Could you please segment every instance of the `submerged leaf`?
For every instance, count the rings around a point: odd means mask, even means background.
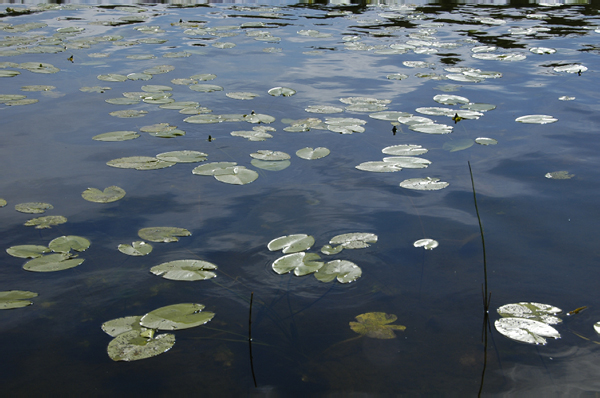
[[[130,330],[116,336],[108,345],[107,352],[110,358],[114,361],[132,361],[144,359],[159,355],[171,349],[175,342],[175,336],[172,334],[161,334],[151,338],[141,337],[141,330]]]
[[[140,323],[143,326],[151,329],[166,330],[175,330],[191,328],[207,323],[213,318],[215,314],[211,312],[201,312],[206,306],[194,303],[181,303],[162,307],[148,313],[141,318]]]
[[[153,247],[149,244],[148,244],[143,241],[134,241],[131,245],[121,244],[118,246],[118,250],[122,253],[133,256],[143,256],[148,254],[152,251]]]
[[[355,264],[346,260],[334,260],[326,263],[315,272],[315,278],[322,282],[329,282],[337,278],[338,282],[343,283],[349,283],[354,281],[361,277],[363,270]]]
[[[397,316],[393,314],[389,314],[381,312],[370,312],[372,313],[367,313],[356,316],[357,322],[350,322],[349,324],[352,330],[361,335],[365,335],[368,337],[382,339],[391,339],[396,337],[393,330],[398,330],[402,331],[406,329],[406,327],[401,325],[390,325],[397,320]]]
[[[151,227],[149,228],[143,228],[138,231],[138,236],[143,239],[153,242],[174,242],[178,241],[180,237],[190,236],[191,234],[187,229],[174,227]]]
[[[284,169],[290,166],[291,162],[289,160],[269,161],[256,159],[252,159],[251,164],[256,167],[262,169],[272,171],[279,171]]]
[[[96,188],[89,188],[82,192],[82,197],[86,200],[91,202],[100,203],[108,203],[116,201],[121,199],[125,196],[126,192],[121,188],[117,186],[111,186],[106,188],[102,191]]]
[[[29,299],[38,296],[38,293],[27,291],[14,290],[10,291],[0,291],[0,310],[20,308],[28,306],[34,303],[28,300]]]
[[[193,281],[210,279],[216,277],[216,274],[211,270],[216,270],[217,266],[209,262],[198,260],[177,260],[160,264],[151,268],[150,272],[156,275],[161,276],[166,279],[172,280]]]

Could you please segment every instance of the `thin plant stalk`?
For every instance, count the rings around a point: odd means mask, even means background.
[[[257,385],[253,364],[252,343],[252,336],[251,332],[252,322],[252,312],[253,296],[253,292],[251,292],[250,304],[249,309],[249,327],[248,336],[249,348],[250,362],[252,375],[255,388],[257,387]]]

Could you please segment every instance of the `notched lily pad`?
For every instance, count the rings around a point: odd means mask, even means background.
[[[397,156],[417,156],[428,152],[428,150],[420,145],[410,145],[412,144],[406,145],[397,145],[386,147],[381,151],[385,154]]]
[[[427,250],[432,250],[438,246],[439,244],[436,240],[425,238],[427,239],[421,239],[414,242],[414,247],[422,247]]]
[[[135,241],[130,245],[124,244],[120,244],[117,249],[122,253],[133,256],[141,256],[148,255],[152,251],[153,247],[149,244],[143,241]]]
[[[404,331],[407,327],[400,325],[394,325],[390,324],[397,320],[397,316],[393,314],[389,314],[381,312],[370,312],[372,313],[367,313],[356,316],[357,322],[350,322],[349,324],[352,330],[361,335],[364,335],[368,337],[380,339],[392,339],[396,337],[394,330]]]
[[[287,97],[296,94],[296,91],[290,88],[284,87],[275,87],[268,90],[268,94],[269,94],[273,96],[283,96]]]
[[[37,245],[18,245],[16,246],[12,246],[5,250],[10,256],[21,258],[36,258],[40,257],[45,253],[51,252],[51,249],[45,246]]]
[[[206,160],[208,155],[205,153],[197,151],[185,150],[177,151],[167,152],[156,155],[159,160],[171,162],[182,163],[189,163],[202,162]]]
[[[140,137],[140,134],[134,131],[115,131],[101,134],[92,137],[93,140],[111,142],[116,142],[130,140]]]
[[[23,266],[24,270],[35,272],[51,272],[64,270],[76,267],[84,262],[84,259],[79,258],[75,258],[71,255],[66,253],[58,253],[54,254],[51,254],[36,258],[27,262]]]
[[[267,246],[270,251],[274,251],[281,250],[284,254],[293,253],[304,251],[309,249],[313,245],[315,241],[313,236],[308,235],[304,234],[294,234],[292,235],[288,235],[277,238],[269,242]]]
[[[53,207],[51,204],[39,202],[29,202],[27,203],[23,203],[15,205],[15,210],[21,212],[21,213],[36,214],[44,213],[46,210],[53,209]]]
[[[109,343],[107,350],[109,357],[114,361],[134,361],[153,357],[161,354],[171,349],[175,342],[175,336],[172,334],[161,334],[151,338],[143,337],[140,330],[131,330],[120,334]]]
[[[187,229],[174,227],[151,227],[149,228],[143,228],[138,231],[138,236],[143,239],[153,242],[174,242],[178,241],[180,237],[190,236],[191,234]]]
[[[550,305],[533,302],[518,302],[520,303],[507,304],[502,306],[497,309],[498,314],[503,317],[513,317],[530,319],[549,324],[557,324],[562,323],[562,319],[555,316],[563,311],[559,308]]]
[[[27,226],[34,226],[38,229],[51,228],[51,226],[56,225],[62,224],[67,222],[67,218],[63,216],[47,216],[43,217],[40,217],[28,220],[24,225]]]
[[[141,170],[151,170],[160,169],[173,166],[177,163],[171,162],[158,159],[154,157],[140,156],[134,156],[132,157],[126,157],[122,158],[114,159],[108,162],[107,161],[107,165],[112,167],[121,168]]]
[[[214,178],[221,182],[236,185],[244,185],[250,183],[254,181],[258,178],[258,173],[253,170],[249,170],[243,166],[232,166],[234,167],[221,168],[213,172]]]
[[[515,121],[522,123],[533,124],[547,124],[555,122],[559,120],[549,115],[525,115],[527,116],[522,116],[515,119]]]
[[[272,268],[277,274],[284,274],[293,271],[296,276],[303,276],[314,272],[323,266],[324,263],[319,261],[320,257],[319,255],[315,253],[298,252],[296,253],[288,254],[279,258],[272,263]]]
[[[296,155],[301,158],[307,160],[311,160],[320,159],[329,155],[330,154],[330,150],[324,147],[318,147],[313,149],[312,147],[306,147],[296,151]]]
[[[175,261],[166,262],[151,268],[150,272],[154,274],[170,280],[193,281],[210,279],[216,277],[216,274],[212,271],[217,269],[217,266],[208,262],[200,260],[177,260]]]
[[[539,345],[545,345],[546,341],[545,337],[557,339],[561,337],[559,332],[553,327],[545,323],[530,319],[508,317],[496,320],[495,323],[496,330],[508,338],[521,342]]]
[[[13,290],[11,291],[0,291],[0,310],[12,309],[25,307],[33,304],[33,302],[27,300],[38,296],[38,293],[27,291]]]
[[[346,260],[334,260],[328,262],[325,264],[315,272],[315,278],[322,282],[329,282],[336,279],[341,283],[349,283],[354,281],[361,277],[363,270],[355,264]]]
[[[221,170],[230,168],[238,164],[235,162],[211,162],[198,166],[192,170],[192,173],[198,175],[214,176],[215,172]]]
[[[271,161],[284,160],[290,159],[290,155],[286,153],[278,151],[266,150],[258,150],[257,152],[253,153],[250,154],[250,156],[256,159],[263,160]]]
[[[416,190],[439,190],[447,187],[450,183],[440,181],[440,178],[435,178],[427,177],[425,178],[418,178],[408,179],[401,182],[400,186],[404,188]]]
[[[123,333],[133,330],[141,330],[141,327],[139,323],[141,316],[126,316],[128,317],[123,317],[104,322],[101,326],[102,330],[113,338]]]
[[[371,243],[376,243],[378,239],[377,235],[370,233],[349,233],[345,234],[338,235],[332,238],[329,243],[332,245],[341,245],[345,249],[357,249],[369,247]]]
[[[545,177],[551,179],[570,179],[575,176],[573,175],[575,174],[569,174],[568,171],[558,171],[550,172],[545,174]]]
[[[181,303],[162,307],[148,313],[141,318],[140,322],[141,326],[152,329],[165,330],[177,330],[191,328],[205,324],[211,320],[216,315],[212,312],[201,312],[206,307],[202,304],[190,303]]]
[[[82,197],[86,200],[91,202],[100,203],[108,203],[116,201],[122,199],[126,194],[125,190],[117,186],[111,186],[106,188],[102,191],[96,188],[89,188],[82,192]]]
[[[71,235],[67,236],[62,236],[54,239],[50,242],[48,246],[53,252],[60,253],[68,253],[72,250],[79,252],[83,252],[89,248],[91,244],[89,240],[85,238],[78,236]]]

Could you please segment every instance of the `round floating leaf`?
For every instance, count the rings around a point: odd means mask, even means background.
[[[287,97],[296,94],[296,91],[290,88],[284,87],[275,87],[268,90],[268,94],[269,94],[273,96],[283,96]]]
[[[469,103],[471,104],[462,105],[461,108],[478,112],[484,112],[495,109],[497,107],[496,106],[492,104],[478,103]]]
[[[558,98],[559,100],[564,101],[571,101],[576,99],[576,97],[568,96],[562,96]]]
[[[53,207],[51,204],[39,202],[30,202],[26,203],[23,203],[15,205],[15,210],[22,213],[37,214],[44,213],[46,210],[53,209]]]
[[[114,361],[132,361],[144,359],[159,355],[171,349],[175,342],[175,336],[172,334],[161,334],[149,339],[141,336],[141,330],[131,330],[120,334],[109,343],[107,350],[108,356]]]
[[[5,250],[10,255],[14,257],[23,258],[36,258],[41,257],[44,253],[48,253],[52,250],[47,247],[39,245],[18,245],[16,246],[12,246]]]
[[[310,148],[312,147],[306,147],[296,151],[296,155],[302,159],[311,160],[320,159],[329,155],[330,154],[330,150],[324,147]]]
[[[38,293],[27,291],[14,290],[10,291],[0,291],[0,310],[20,308],[28,306],[33,304],[29,299],[38,296]]]
[[[152,251],[153,247],[149,244],[142,241],[134,241],[131,245],[121,244],[118,246],[118,250],[122,253],[133,256],[141,256],[148,255]]]
[[[105,102],[115,105],[134,105],[139,103],[140,101],[139,99],[135,98],[120,97],[118,98],[106,99]]]
[[[36,229],[40,229],[49,228],[54,225],[62,224],[67,222],[67,218],[63,216],[47,216],[43,217],[40,217],[29,220],[23,225],[28,226],[36,226]]]
[[[252,170],[247,169],[243,166],[234,166],[232,167],[224,168],[214,171],[213,176],[219,181],[230,184],[239,185],[244,185],[252,182],[258,178],[258,173]]]
[[[284,254],[300,252],[307,250],[315,243],[314,237],[304,234],[294,234],[292,235],[288,235],[277,238],[269,242],[267,246],[270,251],[282,250]]]
[[[142,110],[123,110],[121,111],[116,111],[108,113],[112,116],[122,118],[133,118],[142,117],[149,112]]]
[[[288,254],[275,260],[272,265],[272,269],[279,274],[284,274],[293,270],[296,276],[303,276],[314,272],[323,266],[323,262],[315,261],[320,259],[320,255],[313,253],[297,252],[299,253]]]
[[[198,166],[192,170],[192,174],[201,175],[213,176],[216,171],[224,169],[230,168],[238,164],[235,162],[212,162]]]
[[[5,206],[7,205],[7,201],[4,199],[0,198],[0,208]]]
[[[150,272],[156,275],[161,276],[166,279],[172,280],[193,281],[210,279],[216,277],[216,274],[211,270],[216,270],[217,266],[209,262],[198,260],[177,260],[175,261],[166,262],[151,268]]]
[[[446,105],[467,104],[470,102],[467,98],[455,95],[439,94],[441,95],[436,95],[433,99],[437,102]]]
[[[404,188],[416,190],[439,190],[447,187],[450,183],[438,181],[441,179],[435,178],[427,177],[425,178],[418,178],[408,179],[401,182],[400,186]]]
[[[396,164],[391,162],[379,161],[371,161],[367,162],[364,162],[354,167],[362,171],[377,172],[394,172],[402,170],[402,167]]]
[[[191,90],[199,92],[206,92],[206,93],[218,91],[222,91],[223,87],[217,85],[207,84],[194,84],[189,86],[188,86]]]
[[[430,123],[425,123],[421,124],[411,124],[409,127],[411,130],[423,133],[430,134],[447,134],[452,132],[453,127],[446,125],[442,124]]]
[[[197,74],[190,77],[191,79],[195,79],[201,81],[207,81],[214,80],[217,76],[213,74]]]
[[[226,93],[226,96],[233,99],[244,100],[249,100],[253,99],[259,95],[249,92],[232,92],[230,93]]]
[[[355,264],[346,260],[335,260],[328,262],[316,271],[314,275],[320,282],[329,282],[337,278],[340,283],[349,283],[354,281],[361,277],[363,270]]]
[[[551,179],[569,179],[575,176],[573,175],[575,174],[569,174],[568,171],[556,171],[554,172],[550,172],[545,174],[545,177]]]
[[[512,317],[530,319],[549,324],[558,324],[562,322],[562,320],[554,315],[561,313],[561,309],[551,305],[532,302],[521,302],[519,303],[507,304],[502,306],[497,309],[498,314],[503,317]]]
[[[153,242],[174,242],[178,241],[180,237],[190,236],[191,234],[187,229],[174,227],[151,227],[149,228],[143,228],[138,231],[138,236],[143,239]]]
[[[600,321],[598,322],[596,322],[593,326],[595,331],[599,334],[600,334]]]
[[[579,73],[584,72],[588,70],[588,68],[582,65],[578,64],[573,64],[569,65],[566,65],[554,67],[553,70],[556,72],[577,73]]]
[[[141,316],[127,316],[107,321],[102,324],[101,327],[103,331],[112,337],[115,337],[123,333],[128,332],[132,330],[141,330],[141,326],[139,323]]]
[[[119,168],[123,168],[141,170],[149,170],[160,169],[173,166],[177,163],[173,162],[165,161],[152,157],[140,156],[135,156],[133,157],[128,157],[115,159],[108,162],[107,163],[108,166]]]
[[[331,106],[322,106],[313,105],[315,106],[310,106],[306,108],[305,109],[306,112],[315,113],[327,114],[336,113],[340,113],[344,111],[342,108]]]
[[[143,73],[154,75],[155,74],[160,74],[167,73],[175,69],[175,67],[170,65],[160,65],[144,70]]]
[[[116,201],[123,198],[126,193],[123,189],[117,186],[111,186],[106,188],[102,191],[96,188],[89,188],[82,192],[82,197],[86,200],[91,202],[102,203],[108,203]]]
[[[150,93],[166,94],[164,92],[165,91],[172,91],[172,87],[164,85],[145,85],[140,88],[145,92]]]
[[[387,79],[392,80],[403,80],[409,77],[407,76],[409,75],[398,73],[394,74],[387,75]]]
[[[495,145],[499,142],[498,141],[492,138],[483,137],[479,137],[475,139],[475,141],[476,143],[482,145]]]
[[[276,120],[275,118],[269,115],[252,113],[248,115],[244,115],[243,118],[246,122],[253,123],[263,123],[267,124],[271,123]]]
[[[556,50],[552,48],[542,47],[532,47],[531,49],[530,47],[530,52],[537,54],[552,54],[556,52]]]
[[[22,74],[18,71],[12,70],[0,70],[0,78],[3,77],[12,77]]]
[[[53,252],[62,253],[68,253],[72,250],[79,252],[83,252],[89,248],[91,244],[90,241],[85,238],[78,236],[68,235],[70,236],[62,236],[54,239],[50,242],[48,246]]]
[[[77,266],[84,262],[84,259],[74,258],[70,255],[66,253],[57,253],[55,254],[51,254],[36,258],[27,262],[23,265],[23,269],[34,272],[51,272],[69,269]]]
[[[92,137],[93,140],[102,141],[113,142],[131,140],[140,137],[140,134],[134,131],[115,131],[101,134]]]
[[[269,138],[270,138],[274,137],[270,134],[260,130],[254,130],[250,131],[232,131],[229,135],[242,137],[247,139],[250,141],[264,141]]]
[[[343,246],[341,245],[340,245],[333,247],[330,245],[325,245],[321,248],[321,252],[324,254],[329,255],[333,255],[339,253],[343,250]]]
[[[498,332],[511,339],[521,342],[532,344],[538,344],[545,345],[546,341],[545,337],[557,339],[561,337],[558,331],[551,326],[545,323],[530,319],[507,317],[509,318],[502,318],[495,321],[495,326]]]
[[[369,117],[380,120],[384,120],[393,122],[398,121],[398,118],[403,117],[410,117],[411,115],[410,113],[394,111],[388,111],[386,112],[381,112],[373,113],[369,114]]]
[[[205,324],[211,320],[215,314],[211,312],[201,312],[206,306],[194,303],[183,303],[162,307],[150,312],[142,317],[140,321],[141,326],[152,329],[165,330],[177,330],[191,328]]]
[[[422,247],[427,250],[431,250],[437,247],[439,243],[435,240],[431,239],[421,239],[414,242],[414,247]]]
[[[290,155],[286,153],[278,151],[266,150],[258,150],[257,152],[253,153],[250,154],[250,156],[256,159],[263,160],[273,161],[278,160],[285,160],[290,159]]]
[[[290,166],[291,162],[289,160],[269,161],[262,160],[256,159],[252,159],[251,164],[256,167],[262,169],[272,171],[280,171]]]
[[[416,169],[425,168],[432,162],[428,160],[423,158],[407,156],[397,156],[393,157],[387,157],[383,158],[383,162],[392,163],[402,168]]]
[[[349,322],[351,329],[357,333],[368,337],[382,339],[391,339],[396,337],[393,330],[398,330],[402,331],[406,329],[406,327],[401,325],[390,325],[397,320],[397,316],[393,314],[389,314],[381,312],[370,312],[372,313],[367,313],[356,316],[357,322]]]
[[[415,156],[427,153],[429,151],[420,145],[393,145],[395,146],[390,146],[383,149],[382,152],[385,154],[397,156]]]
[[[549,115],[525,115],[527,116],[522,116],[515,119],[515,121],[522,123],[535,124],[547,124],[555,122],[559,120]]]
[[[21,91],[30,91],[34,92],[43,91],[50,91],[57,88],[55,86],[47,85],[29,85],[27,86],[23,86],[21,87]]]
[[[197,151],[184,150],[180,151],[167,152],[156,155],[159,160],[181,163],[189,163],[202,162],[206,160],[208,155],[205,153]]]
[[[39,102],[39,100],[35,99],[19,99],[21,100],[7,101],[3,104],[10,106],[16,106],[27,105]]]
[[[127,76],[118,74],[105,74],[103,75],[98,75],[97,77],[99,80],[113,82],[122,82],[128,80]]]
[[[357,249],[369,247],[371,243],[376,243],[378,239],[377,235],[370,233],[348,233],[344,234],[338,235],[332,238],[329,243],[331,244],[342,245],[343,248],[348,249]]]

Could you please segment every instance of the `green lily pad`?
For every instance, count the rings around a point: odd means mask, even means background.
[[[167,73],[174,70],[175,68],[174,66],[168,65],[160,65],[144,70],[143,73],[154,75],[157,74],[162,74]]]
[[[249,92],[232,92],[230,93],[226,93],[226,96],[233,99],[244,100],[250,100],[260,95]]]
[[[203,92],[208,93],[218,91],[222,91],[223,87],[217,85],[207,84],[193,84],[188,86],[190,90],[192,90],[198,92]]]
[[[268,124],[273,122],[277,119],[269,115],[263,114],[250,113],[252,114],[245,115],[243,116],[243,120],[247,122],[256,124],[261,123]]]
[[[559,120],[549,115],[525,115],[527,116],[522,116],[515,119],[515,121],[522,123],[533,124],[547,124],[555,122]]]
[[[418,178],[408,179],[401,182],[400,186],[404,188],[416,190],[439,190],[446,187],[450,184],[446,182],[441,182],[439,178],[425,177],[427,178]]]
[[[268,90],[268,94],[272,95],[273,96],[283,96],[288,97],[293,95],[296,94],[296,91],[290,88],[284,87],[275,87]]]
[[[439,103],[446,105],[468,104],[470,102],[467,98],[455,95],[441,94],[439,95],[434,96],[433,100]]]
[[[214,176],[214,173],[218,171],[223,169],[227,169],[237,165],[237,162],[211,162],[198,166],[192,170],[192,173],[198,175]]]
[[[21,74],[21,72],[13,70],[0,70],[0,78],[3,77],[13,77]]]
[[[145,116],[148,112],[143,110],[123,110],[119,111],[116,111],[108,113],[112,116],[122,118],[134,118],[141,117]]]
[[[397,156],[415,156],[423,154],[428,152],[428,150],[420,145],[393,145],[395,146],[390,146],[383,149],[382,153]]]
[[[51,272],[64,270],[76,267],[84,262],[84,259],[78,258],[74,258],[70,254],[64,253],[57,253],[55,254],[51,254],[36,258],[27,262],[23,265],[23,269],[34,272]]]
[[[344,111],[342,108],[331,106],[317,105],[313,105],[315,106],[309,106],[304,110],[307,112],[314,113],[329,114],[336,113],[340,113]]]
[[[122,82],[127,80],[127,76],[118,74],[104,74],[102,75],[98,75],[97,77],[99,80],[113,82]]]
[[[130,330],[116,336],[108,345],[107,352],[110,358],[114,361],[134,361],[153,357],[161,354],[171,349],[175,342],[175,336],[172,334],[161,334],[151,338],[141,337],[141,330]]]
[[[36,229],[52,228],[50,226],[62,224],[67,222],[67,218],[63,216],[46,216],[44,217],[40,217],[28,220],[24,225],[27,226],[36,226]]]
[[[577,73],[579,73],[584,72],[588,70],[588,68],[582,65],[578,64],[573,64],[569,65],[566,65],[554,67],[553,70],[556,72]]]
[[[426,238],[428,239],[421,239],[414,242],[414,247],[422,247],[426,250],[432,250],[438,246],[439,244],[436,240],[430,239]]]
[[[575,176],[573,175],[575,174],[569,174],[568,171],[558,171],[550,172],[545,174],[545,177],[551,179],[570,179]]]
[[[465,109],[480,112],[485,112],[496,109],[496,106],[492,104],[480,103],[471,103],[469,104],[463,105],[462,104],[461,109]]]
[[[107,321],[102,324],[101,327],[103,331],[112,337],[115,337],[123,333],[128,332],[132,330],[141,330],[142,328],[140,324],[141,316],[127,316]]]
[[[378,161],[367,161],[369,162],[364,162],[354,167],[362,171],[377,172],[396,172],[402,170],[402,167],[392,162]]]
[[[486,146],[489,145],[495,145],[499,142],[498,141],[492,138],[483,137],[479,137],[475,139],[475,142],[478,144]]]
[[[7,201],[4,199],[0,198],[0,208],[5,206],[7,205]]]
[[[261,129],[254,129],[251,131],[233,131],[229,134],[232,136],[237,136],[245,138],[251,141],[264,141],[269,138],[272,138],[273,136]]]
[[[397,316],[393,314],[389,314],[381,312],[372,312],[371,313],[359,314],[356,318],[358,322],[349,322],[351,329],[357,333],[368,337],[380,339],[391,339],[397,337],[393,331],[394,330],[404,331],[407,327],[400,325],[390,325],[397,320]]]
[[[495,327],[498,332],[511,339],[521,342],[539,345],[545,345],[546,341],[545,337],[557,339],[561,337],[559,332],[551,326],[545,323],[530,319],[508,317],[506,318],[502,318],[495,321]]]
[[[141,101],[140,100],[136,98],[118,97],[120,98],[116,98],[106,99],[105,102],[115,105],[134,105],[139,103]]]
[[[348,249],[357,249],[369,247],[371,243],[376,243],[378,239],[377,235],[370,233],[348,233],[344,234],[338,235],[332,238],[329,243],[331,244],[342,245],[343,248]]]
[[[26,86],[22,86],[20,91],[29,91],[33,92],[46,91],[50,91],[56,89],[56,87],[55,86],[47,85],[30,85]]]
[[[138,156],[132,157],[127,157],[115,159],[108,162],[107,163],[108,166],[119,168],[123,168],[141,170],[151,170],[160,169],[173,166],[177,163],[174,162],[164,161],[154,157]]]
[[[405,74],[397,73],[395,74],[393,74],[387,75],[387,79],[392,80],[403,80],[408,78],[409,76]]]
[[[16,246],[12,246],[5,250],[10,255],[14,257],[23,258],[34,258],[41,257],[45,253],[51,252],[51,249],[45,246],[37,245],[18,245]]]
[[[135,241],[130,245],[124,244],[120,244],[117,249],[122,253],[133,256],[141,256],[148,255],[152,251],[153,247],[149,244],[142,241]]]
[[[85,238],[78,236],[70,235],[68,236],[62,236],[54,239],[50,242],[48,246],[53,252],[62,253],[69,253],[72,249],[78,252],[82,252],[88,249],[91,245],[90,241]]]
[[[15,210],[22,213],[37,214],[44,213],[46,210],[53,209],[53,207],[51,204],[39,202],[30,202],[26,203],[23,203],[15,205]]]
[[[250,183],[254,181],[258,178],[258,173],[252,170],[247,169],[243,166],[232,166],[234,167],[221,168],[213,172],[214,178],[222,182],[230,184],[239,185],[244,185]]]
[[[288,254],[279,258],[272,263],[272,268],[277,274],[284,274],[293,271],[296,276],[303,276],[315,272],[325,264],[319,261],[314,261],[320,259],[319,255],[315,253],[298,252],[296,253]]]
[[[411,156],[394,156],[392,157],[384,157],[383,161],[387,163],[392,163],[402,168],[417,169],[423,168],[427,168],[431,163],[429,160],[422,158]]]
[[[290,166],[291,162],[289,160],[269,161],[256,159],[252,159],[251,162],[252,165],[258,168],[271,171],[280,171]]]
[[[343,246],[341,245],[336,246],[334,247],[330,245],[325,245],[321,248],[321,252],[324,254],[329,255],[333,255],[339,253],[343,250]]]
[[[554,315],[561,313],[561,309],[551,305],[532,302],[521,302],[519,303],[507,304],[502,306],[497,309],[498,314],[503,317],[512,317],[530,319],[549,324],[557,324],[562,323],[562,320]]]
[[[315,272],[315,278],[322,282],[329,282],[337,278],[338,282],[343,283],[349,283],[354,281],[361,277],[363,270],[355,264],[346,260],[334,260],[326,263]]]
[[[453,128],[454,127],[443,124],[431,123],[423,123],[419,124],[412,124],[408,126],[411,130],[427,134],[447,134],[452,132]]]
[[[290,159],[290,155],[286,153],[278,151],[266,150],[258,150],[257,152],[253,153],[250,154],[250,156],[256,159],[269,161],[284,160]]]
[[[292,235],[288,235],[277,238],[269,242],[267,246],[270,251],[274,251],[281,250],[284,254],[293,253],[304,251],[309,249],[315,243],[314,237],[304,234],[294,234]]]
[[[330,154],[330,150],[324,147],[318,147],[313,149],[312,147],[306,147],[296,151],[296,155],[301,158],[307,160],[311,160],[320,159],[329,155]]]
[[[141,318],[140,322],[141,326],[152,329],[165,330],[177,330],[191,328],[205,324],[211,320],[215,314],[211,312],[201,312],[206,306],[194,303],[183,303],[162,307],[148,313]]]
[[[27,291],[14,290],[10,291],[0,291],[0,310],[12,309],[25,307],[33,304],[34,303],[28,300],[29,299],[38,296],[38,293]]]
[[[134,131],[115,131],[101,134],[92,137],[93,140],[110,142],[114,142],[130,140],[140,137],[140,134]]]
[[[96,188],[89,188],[82,192],[82,197],[86,200],[91,202],[100,203],[108,203],[116,201],[121,199],[125,196],[126,192],[121,188],[117,186],[111,186],[106,188],[102,191]]]
[[[598,322],[596,322],[593,326],[595,331],[599,334],[600,334],[600,321]]]
[[[172,280],[193,281],[210,279],[216,277],[216,274],[211,270],[216,270],[217,266],[209,262],[198,260],[177,260],[175,261],[166,262],[151,268],[150,272],[156,275],[161,276],[166,279]]]
[[[156,155],[156,157],[160,160],[171,162],[182,163],[189,163],[202,162],[206,160],[208,155],[205,153],[197,151],[185,150],[181,151],[177,151],[167,152]]]
[[[187,229],[174,227],[151,227],[149,228],[143,228],[138,231],[138,236],[143,239],[153,242],[174,242],[178,241],[180,237],[190,236],[191,234]]]
[[[197,74],[189,77],[192,79],[195,79],[201,81],[208,81],[213,80],[218,76],[214,74]]]

